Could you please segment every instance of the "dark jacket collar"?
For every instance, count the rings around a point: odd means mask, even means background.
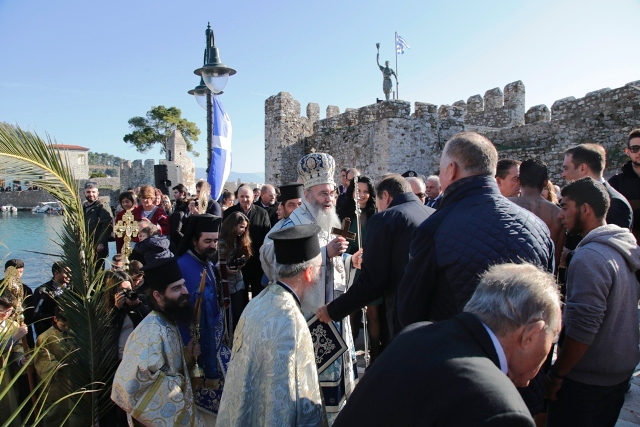
[[[402,204],[409,202],[417,202],[421,204],[422,204],[420,200],[414,193],[410,192],[405,192],[407,193],[402,193],[394,197],[388,207],[389,208]]]
[[[490,335],[484,327],[481,320],[476,315],[471,313],[464,312],[455,316],[454,319],[462,323],[471,333],[474,338],[479,344],[490,360],[500,369],[500,363],[498,355]]]
[[[628,162],[623,165],[622,170],[623,174],[631,178],[640,179],[640,178],[635,172],[633,168],[632,162],[630,159]]]
[[[448,205],[452,204],[464,198],[478,194],[489,194],[499,196],[501,195],[494,177],[489,175],[477,175],[459,179],[450,184],[443,193],[440,207],[441,209]]]

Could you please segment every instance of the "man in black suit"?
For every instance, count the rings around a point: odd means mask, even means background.
[[[261,187],[260,197],[253,203],[256,205],[261,207],[267,211],[269,218],[271,226],[272,227],[278,222],[277,211],[280,203],[276,201],[276,191],[273,185],[266,184]]]
[[[361,273],[347,292],[321,308],[318,313],[321,321],[339,320],[383,296],[389,330],[389,341],[402,330],[397,316],[396,307],[396,291],[409,258],[409,250],[414,230],[436,210],[426,207],[413,193],[408,181],[398,174],[391,174],[384,177],[376,186],[378,212],[369,219],[367,225],[367,234],[363,248],[363,261]]]
[[[477,425],[534,427],[534,422],[515,386],[525,386],[536,376],[561,328],[561,313],[559,296],[553,276],[530,264],[509,264],[495,265],[484,273],[475,292],[461,313],[450,319],[436,323],[420,322],[406,328],[370,368],[355,389],[334,423],[334,427],[359,425],[376,426],[466,426]]]
[[[252,249],[253,255],[247,261],[245,266],[242,271],[245,283],[251,285],[252,297],[256,297],[263,288],[261,281],[263,274],[259,255],[260,248],[263,244],[265,236],[269,232],[271,225],[267,211],[261,207],[253,203],[253,194],[251,189],[248,185],[244,185],[237,189],[238,204],[226,209],[223,214],[223,220],[225,220],[234,212],[241,212],[248,216],[249,222],[249,232],[252,242]]]

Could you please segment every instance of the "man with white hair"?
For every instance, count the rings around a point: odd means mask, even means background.
[[[442,195],[440,181],[439,177],[435,175],[432,175],[426,178],[425,189],[427,198],[425,204],[429,207],[436,209],[438,209],[440,205],[442,199]]]
[[[332,235],[332,228],[341,226],[335,210],[335,184],[333,179],[335,166],[333,157],[325,153],[312,153],[303,157],[298,164],[298,175],[302,177],[304,193],[301,206],[296,209],[282,225],[282,229],[303,224],[317,224],[320,229],[318,235],[322,257],[319,286],[309,291],[302,303],[302,311],[307,319],[313,317],[319,308],[332,301],[346,291],[346,280],[345,263],[347,268],[351,267],[351,256],[347,256],[344,261],[342,256],[349,244],[344,237]],[[330,423],[354,388],[356,356],[349,322],[343,319],[334,323],[347,345],[347,350],[328,367],[319,373],[319,378]],[[271,282],[275,279],[275,260],[273,243],[268,235],[260,252],[262,267]]]
[[[463,312],[448,320],[436,323],[420,322],[405,328],[367,372],[334,423],[335,427],[359,425],[374,426],[452,426],[491,425],[533,427],[534,423],[530,413],[515,387],[524,387],[536,376],[560,331],[561,321],[560,297],[553,276],[530,264],[509,264],[494,265],[482,275],[474,294],[464,308]]]
[[[232,427],[265,425],[274,426],[297,426],[320,427],[327,424],[320,391],[314,348],[310,332],[300,309],[307,296],[317,285],[320,277],[321,263],[320,247],[317,236],[320,229],[314,225],[302,225],[284,229],[271,234],[275,250],[277,279],[247,305],[235,331],[232,358],[225,380],[225,388],[220,404],[218,425]]]

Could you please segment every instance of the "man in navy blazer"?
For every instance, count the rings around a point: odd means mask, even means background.
[[[450,319],[436,323],[420,322],[405,328],[364,375],[334,423],[334,427],[361,425],[372,426],[427,426],[452,427],[478,425],[489,426],[535,426],[534,422],[515,386],[526,386],[539,370],[558,335],[561,327],[560,301],[554,277],[531,264],[508,264],[494,265],[485,273],[463,312]]]
[[[436,210],[424,205],[416,195],[412,193],[410,184],[405,178],[397,174],[388,174],[376,186],[376,203],[379,211],[368,220],[366,238],[364,242],[362,270],[359,276],[345,293],[320,309],[318,315],[321,321],[338,320],[345,317],[379,298],[384,296],[384,303],[389,330],[389,342],[401,329],[396,310],[396,291],[409,259],[409,250],[414,230]]]

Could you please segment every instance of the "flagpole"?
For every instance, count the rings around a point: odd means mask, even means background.
[[[395,69],[396,77],[396,99],[400,99],[399,98],[398,78],[397,80],[398,73],[398,61],[397,63],[398,56],[397,41],[398,41],[397,37],[397,32],[395,32],[395,35],[394,46],[396,54],[395,53],[396,71]]]

